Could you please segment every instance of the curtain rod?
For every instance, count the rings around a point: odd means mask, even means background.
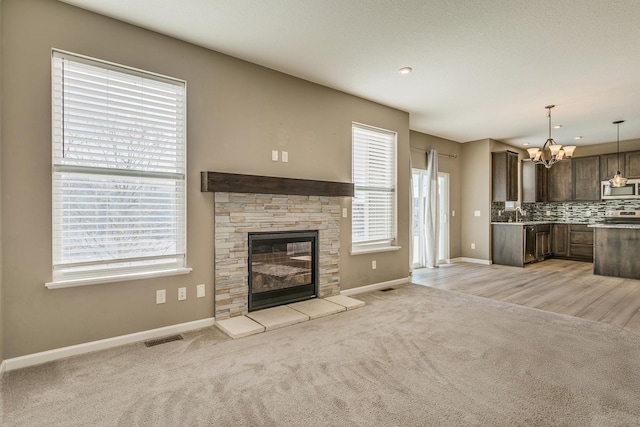
[[[443,156],[449,157],[450,158],[454,158],[454,159],[458,157],[457,155],[453,154],[442,153],[438,153],[438,155]],[[416,150],[421,151],[426,153],[429,151],[421,148],[410,146],[410,148]]]

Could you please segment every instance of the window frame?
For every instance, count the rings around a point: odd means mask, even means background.
[[[354,231],[356,228],[356,218],[352,204],[352,230],[351,237],[352,241],[351,250],[351,255],[356,255],[379,252],[394,251],[401,249],[397,244],[398,235],[397,230],[397,217],[398,213],[397,206],[397,132],[356,122],[352,122],[352,179],[354,183],[354,202],[360,192],[374,191],[391,193],[392,197],[391,206],[391,213],[388,225],[390,231],[389,236],[383,239],[375,239],[356,242],[354,238]],[[377,190],[372,190],[371,186],[364,186],[359,184],[354,176],[355,172],[356,129],[376,133],[384,138],[389,138],[392,146],[391,149],[390,169],[391,187],[388,188],[379,186]],[[367,221],[365,218],[365,229]]]
[[[52,281],[44,284],[51,289],[186,274],[193,270],[187,267],[187,112],[187,81],[53,48],[51,52],[52,131]],[[138,91],[143,87],[144,82],[153,81],[176,87],[176,106],[182,106],[175,113],[176,125],[175,144],[175,159],[169,163],[169,168],[175,168],[175,173],[159,171],[157,165],[133,168],[97,167],[99,161],[89,160],[93,165],[73,165],[73,160],[69,165],[63,155],[56,154],[56,150],[63,150],[67,142],[63,135],[66,124],[64,96],[65,91],[63,78],[55,76],[62,71],[60,63],[66,60],[119,73],[135,78],[142,78]],[[164,188],[162,194],[170,194],[171,203],[158,212],[166,214],[177,224],[169,240],[175,243],[175,252],[162,255],[151,255],[148,249],[138,250],[143,256],[108,257],[102,260],[83,261],[77,258],[71,262],[61,262],[63,249],[62,242],[63,231],[56,231],[56,223],[60,224],[66,216],[55,212],[63,208],[61,189],[70,176],[77,176],[86,186],[92,173],[101,178],[109,192],[109,186],[117,186],[120,179],[127,186],[135,185]],[[152,151],[163,150],[162,144],[167,144],[161,139],[157,139],[157,144],[150,146]],[[146,150],[142,150],[142,159],[154,157]],[[98,155],[106,155],[106,148],[99,148]],[[141,147],[128,140],[128,147]],[[154,132],[163,132],[153,125]],[[144,213],[144,209],[140,208],[136,213]],[[100,103],[101,108],[107,109],[104,103]],[[147,104],[141,102],[141,106],[149,108]],[[143,146],[149,146],[145,138]],[[150,110],[141,110],[146,115]],[[134,184],[134,179],[138,179],[139,184]],[[120,155],[117,148],[114,155]],[[167,151],[160,151],[162,157]],[[95,116],[96,120],[104,116]],[[167,193],[166,188],[173,188]]]

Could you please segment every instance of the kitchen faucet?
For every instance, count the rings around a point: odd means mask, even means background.
[[[524,216],[526,215],[525,211],[519,206],[518,205],[515,209],[516,215],[516,222],[520,221],[519,220],[518,217],[518,213],[519,213]]]

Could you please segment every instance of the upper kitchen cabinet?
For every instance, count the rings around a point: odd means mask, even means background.
[[[593,201],[600,200],[600,160],[599,156],[587,156],[589,157],[574,158],[570,160],[565,160],[554,164],[548,171],[548,202],[554,202],[579,201]]]
[[[572,181],[573,185],[573,195],[572,200],[579,201],[595,201],[600,200],[600,156],[589,156],[585,157],[575,158],[571,160],[573,173]]]
[[[572,174],[572,160],[564,160],[554,164],[548,171],[548,202],[559,202],[570,201],[572,198],[572,189],[573,179]]]
[[[492,152],[492,200],[496,202],[513,201],[518,201],[518,153],[507,151]]]
[[[617,153],[612,154],[606,154],[600,156],[600,180],[608,180],[614,177],[618,170],[625,173],[626,177],[625,166],[625,154],[621,152],[619,157]],[[618,157],[619,159],[619,169],[618,166]]]
[[[640,178],[640,151],[624,152],[624,177],[629,178],[635,179]]]
[[[525,160],[521,162],[522,168],[522,202],[530,203],[537,202],[548,202],[547,185],[547,177],[548,171],[545,166]]]

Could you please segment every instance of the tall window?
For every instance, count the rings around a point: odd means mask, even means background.
[[[186,82],[53,50],[52,65],[53,136],[52,166],[53,172],[53,281],[48,287],[63,286],[185,272],[185,189],[186,145],[185,131],[186,115]]]
[[[359,124],[352,124],[352,174],[355,190],[352,207],[352,243],[354,252],[388,248],[394,245],[396,237],[396,133]]]

